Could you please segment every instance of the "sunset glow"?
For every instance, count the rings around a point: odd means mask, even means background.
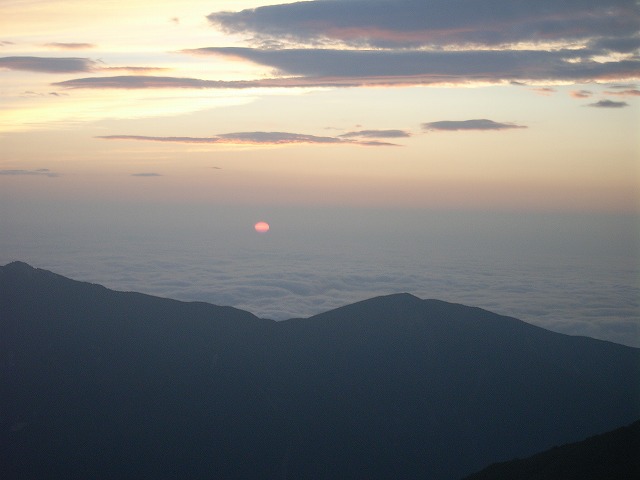
[[[442,228],[470,241],[495,236],[484,245],[503,244],[501,263],[535,265],[530,248],[555,258],[551,265],[575,262],[563,270],[589,279],[583,259],[557,253],[572,242],[601,246],[595,257],[620,259],[621,270],[611,277],[637,278],[637,236],[624,229],[603,230],[605,224],[637,226],[640,215],[640,58],[638,30],[640,8],[635,0],[509,2],[505,0],[373,0],[282,2],[271,0],[134,0],[16,0],[3,3],[0,37],[0,258],[48,263],[76,258],[76,272],[99,272],[108,278],[127,279],[165,263],[157,259],[171,250],[188,271],[201,244],[217,259],[246,272],[263,270],[244,258],[268,259],[287,285],[253,285],[264,295],[287,300],[324,293],[304,304],[307,312],[327,306],[342,288],[322,279],[301,291],[296,286],[306,261],[328,265],[327,278],[342,274],[368,285],[371,278],[389,278],[384,269],[408,269],[427,261],[460,261],[467,247],[441,253],[453,244]],[[211,288],[227,305],[259,298],[244,286]],[[106,234],[123,236],[112,245],[148,245],[132,257],[104,255]],[[634,301],[617,299],[599,309],[622,319],[637,318]],[[512,215],[541,226],[534,233],[553,235],[556,240],[522,239],[527,222],[516,228],[504,220]],[[206,294],[187,273],[178,293],[186,299],[201,299]],[[507,279],[486,297],[489,308],[507,298]],[[426,291],[433,265],[425,265],[411,285]],[[438,219],[442,217],[489,218],[472,228]],[[245,277],[213,266],[203,278]],[[280,256],[299,249],[294,266],[282,272]],[[389,233],[393,240],[379,238],[393,219],[407,220]],[[261,239],[250,231],[269,232],[262,216],[278,227]],[[367,259],[338,258],[352,248]],[[24,251],[37,236],[51,243]],[[436,235],[426,252],[422,250],[428,235]],[[632,281],[627,299],[640,292]],[[272,257],[258,250],[279,247]],[[402,262],[388,252],[397,250],[404,255]],[[153,291],[167,292],[145,280]]]

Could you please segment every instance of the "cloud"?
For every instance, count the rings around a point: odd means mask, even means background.
[[[512,123],[501,123],[486,119],[472,119],[474,120],[454,121],[440,121],[425,123],[422,124],[422,129],[427,130],[451,131],[468,130],[501,130],[527,128],[526,126],[517,125]]]
[[[157,173],[151,172],[142,172],[140,173],[135,173],[131,174],[131,176],[138,177],[159,177],[163,175]]]
[[[124,66],[120,67],[103,67],[96,70],[103,71],[123,71],[137,73],[149,73],[170,70],[169,68],[159,67],[151,67],[129,66]]]
[[[533,89],[533,91],[541,95],[548,96],[552,94],[557,92],[557,90],[553,88],[549,87],[539,87],[541,88],[537,88]]]
[[[307,43],[321,43],[338,42],[349,45],[387,48],[443,47],[477,45],[486,46],[500,46],[509,44],[563,42],[585,42],[594,38],[609,40],[610,48],[623,38],[637,34],[639,8],[634,0],[602,0],[598,2],[545,0],[510,2],[506,6],[504,0],[429,0],[351,0],[302,2],[267,6],[235,12],[216,12],[207,17],[211,24],[228,32],[250,34],[258,39]]]
[[[302,77],[310,81],[316,80],[318,84],[343,82],[360,85],[390,85],[486,82],[524,82],[575,81],[585,82],[594,80],[609,81],[613,79],[635,78],[640,77],[640,61],[636,59],[602,62],[593,59],[594,52],[586,50],[563,49],[555,50],[461,50],[453,51],[437,50],[364,50],[304,48],[276,49],[263,49],[236,47],[210,47],[183,51],[183,53],[198,55],[214,55],[243,60],[276,69],[281,75]]]
[[[267,86],[278,86],[276,85],[270,85],[269,82],[251,81],[214,81],[191,78],[141,75],[131,75],[129,76],[91,77],[74,79],[60,82],[53,83],[52,85],[70,89],[145,89],[182,88],[198,89],[211,88],[218,88],[222,89],[227,88],[256,88],[263,84]]]
[[[26,71],[50,73],[70,73],[112,71],[125,71],[137,73],[149,73],[167,70],[167,68],[132,66],[122,66],[110,67],[100,66],[100,62],[94,61],[88,58],[66,57],[51,58],[47,57],[17,56],[12,57],[0,57],[0,69],[4,68],[9,70]],[[124,78],[136,78],[138,82],[142,82],[145,77],[141,76],[137,77],[114,77],[115,79]],[[66,86],[66,82],[60,82],[52,84]],[[74,81],[69,81],[69,87],[73,88]],[[91,80],[92,79],[80,79],[80,83]]]
[[[618,91],[607,91],[604,93],[610,95],[625,96],[640,96],[640,89],[635,88],[631,88],[629,89]]]
[[[327,0],[299,2],[266,6],[237,12],[214,12],[207,17],[213,26],[227,32],[244,34],[261,48],[207,48],[184,51],[189,53],[226,55],[278,69],[283,74],[319,79],[332,78],[338,86],[363,85],[391,85],[486,82],[607,81],[640,77],[639,37],[640,5],[633,0],[602,0],[598,2],[541,0],[535,2],[494,0],[359,0],[339,1]]]
[[[29,98],[30,97],[40,97],[53,96],[58,97],[62,96],[66,96],[69,94],[64,93],[54,92],[50,92],[46,93],[36,92],[29,90],[21,93],[20,96]]]
[[[96,47],[96,44],[86,43],[64,42],[52,42],[44,45],[46,47],[54,48],[58,49],[67,50],[78,50],[91,49]]]
[[[621,53],[635,53],[640,47],[640,37],[636,36],[631,37],[613,38],[602,38],[594,40],[590,43],[591,48],[599,50],[616,52]],[[637,22],[637,15],[636,20]]]
[[[334,137],[325,137],[295,133],[281,132],[238,132],[234,133],[221,134],[210,137],[163,137],[153,136],[119,135],[100,136],[95,137],[110,140],[123,140],[146,141],[180,143],[215,144],[272,145],[299,144],[351,144],[367,146],[398,146],[395,144],[376,141],[358,141],[345,139]]]
[[[11,176],[44,176],[52,178],[60,176],[58,174],[48,169],[25,170],[21,169],[6,169],[4,170],[0,170],[0,175]]]
[[[50,73],[69,73],[90,72],[94,70],[95,66],[95,62],[86,58],[77,58],[73,57],[57,58],[26,56],[12,56],[10,57],[0,57],[0,69],[5,68],[3,69],[26,71]]]
[[[570,94],[572,97],[580,99],[587,98],[591,97],[594,93],[588,90],[579,90],[577,91],[571,91]]]
[[[589,107],[602,108],[621,108],[629,106],[629,104],[625,102],[614,101],[606,99],[605,100],[601,100],[597,102],[586,105]]]
[[[609,87],[609,88],[618,90],[623,89],[637,89],[638,87],[638,85],[634,84],[615,84],[610,86]]]
[[[51,85],[68,89],[230,89],[281,88],[312,88],[335,87],[388,86],[403,86],[441,84],[445,81],[456,81],[455,78],[434,77],[402,76],[355,77],[351,78],[329,77],[298,77],[268,78],[252,80],[227,81],[207,80],[192,78],[143,75],[132,75],[130,76],[87,77],[52,83]]]
[[[406,138],[411,136],[410,133],[403,130],[361,130],[359,131],[354,131],[350,132],[340,135],[341,138]]]

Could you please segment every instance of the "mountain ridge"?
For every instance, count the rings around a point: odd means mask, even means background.
[[[640,477],[640,421],[602,434],[593,436],[579,442],[557,446],[528,458],[490,465],[485,469],[462,480],[499,480],[507,478],[516,478],[520,480],[563,480],[571,478],[579,478],[583,480],[600,480],[604,478],[611,480],[625,480]]]
[[[0,414],[0,462],[8,464],[16,479],[38,476],[37,465],[44,464],[54,478],[165,477],[213,478],[333,478],[340,477],[369,478],[459,478],[492,463],[533,454],[555,445],[579,440],[640,418],[637,378],[640,374],[640,349],[583,337],[570,337],[477,308],[400,294],[376,297],[307,318],[274,322],[237,309],[198,302],[183,302],[130,292],[117,292],[14,262],[0,269],[0,397],[11,399]],[[108,462],[100,452],[112,452]]]
[[[4,270],[30,278],[37,272],[41,274],[82,284],[87,284],[101,289],[124,294],[135,294],[143,297],[159,299],[186,304],[199,304],[212,306],[217,308],[228,309],[246,313],[261,320],[280,323],[312,320],[316,321],[331,317],[337,314],[349,314],[351,310],[358,309],[362,307],[373,308],[383,302],[387,308],[394,308],[430,304],[434,306],[443,306],[450,308],[462,309],[482,313],[488,313],[494,316],[524,325],[529,328],[574,338],[584,338],[592,341],[608,343],[638,350],[638,348],[616,343],[609,340],[598,339],[582,335],[573,335],[557,332],[526,322],[515,317],[495,313],[481,307],[469,306],[459,303],[430,298],[422,299],[408,292],[401,292],[382,295],[361,300],[307,317],[294,317],[283,320],[274,320],[262,317],[258,317],[253,313],[231,306],[222,306],[203,301],[180,300],[132,291],[123,291],[107,288],[100,284],[84,281],[74,280],[46,269],[34,267],[23,261],[12,261],[4,266],[0,266],[0,271]]]

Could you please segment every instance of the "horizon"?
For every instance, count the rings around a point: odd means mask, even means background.
[[[505,10],[501,0],[469,5],[469,1],[352,0],[285,3],[265,0],[107,1],[18,0],[4,5],[0,51],[0,265],[17,260],[79,280],[183,300],[229,305],[275,320],[310,315],[376,295],[400,292],[480,307],[556,331],[640,347],[640,145],[637,133],[640,122],[640,6],[632,0],[518,3]],[[269,223],[269,231],[256,232],[257,222]]]

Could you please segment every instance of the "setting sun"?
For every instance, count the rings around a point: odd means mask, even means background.
[[[270,229],[270,225],[263,221],[257,222],[254,226],[255,231],[261,233],[265,233],[269,231]]]

